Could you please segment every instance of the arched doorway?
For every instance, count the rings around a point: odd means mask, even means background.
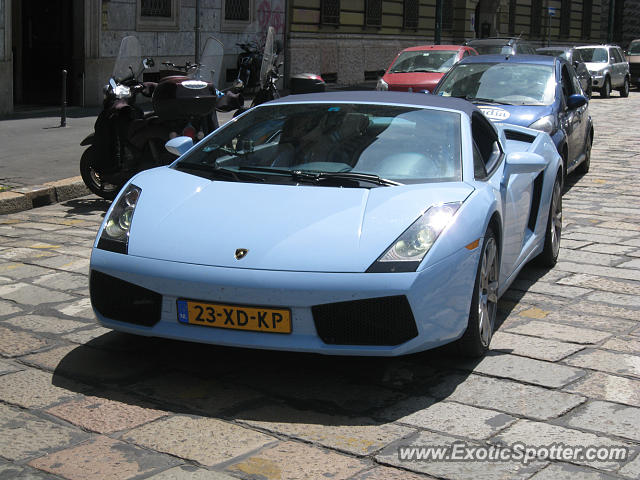
[[[476,6],[475,13],[475,28],[476,38],[485,38],[493,36],[496,36],[496,15],[500,1],[498,0],[479,0]]]
[[[81,100],[81,80],[84,51],[84,8],[82,0],[21,0],[12,2],[12,41],[14,105],[60,105],[62,94],[62,69],[67,70],[67,103],[78,104]]]

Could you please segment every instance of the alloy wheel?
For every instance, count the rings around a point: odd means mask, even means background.
[[[553,254],[556,258],[559,252],[562,227],[562,202],[561,189],[559,183],[555,183],[552,198],[552,203],[550,212],[551,216],[551,220],[549,224],[551,240],[551,246]]]
[[[490,236],[487,240],[483,253],[481,270],[480,271],[478,303],[478,330],[480,334],[480,339],[484,347],[487,348],[492,337],[493,325],[497,310],[498,292],[498,263],[497,246],[494,238]]]

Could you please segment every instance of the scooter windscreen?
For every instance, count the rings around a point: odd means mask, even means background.
[[[268,76],[269,72],[275,65],[276,60],[275,43],[275,32],[274,27],[270,26],[266,37],[260,73],[260,85],[262,89],[266,88],[268,81]]]
[[[137,79],[143,69],[141,47],[137,37],[133,36],[127,36],[122,39],[118,55],[115,62],[112,77],[119,82],[129,79]]]
[[[214,87],[220,85],[220,77],[224,52],[224,46],[220,41],[212,37],[209,37],[204,46],[199,62],[199,66],[192,72],[188,75],[193,79],[213,83]]]

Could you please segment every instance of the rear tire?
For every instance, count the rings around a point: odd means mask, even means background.
[[[499,254],[496,237],[490,226],[485,235],[482,245],[472,298],[467,328],[462,337],[456,342],[459,353],[464,356],[475,357],[482,357],[488,350],[495,326],[497,313],[499,266]]]
[[[235,113],[234,111],[233,118],[234,118],[240,115],[248,110],[248,108],[244,107],[239,108]]]
[[[548,219],[545,232],[544,247],[538,258],[540,264],[551,269],[557,262],[559,252],[562,227],[562,192],[559,179],[556,179],[553,187]]]
[[[93,193],[107,200],[113,200],[119,191],[121,186],[109,184],[103,181],[94,166],[95,164],[95,146],[91,146],[83,152],[80,163],[80,172],[84,183]]]
[[[620,90],[620,96],[624,98],[628,97],[629,95],[630,87],[629,80],[630,79],[626,78],[625,79],[623,86]]]
[[[585,144],[585,158],[582,163],[578,166],[576,170],[580,175],[584,175],[588,173],[590,168],[590,161],[592,142],[592,137],[591,131],[588,135],[587,140]]]
[[[609,77],[605,77],[605,82],[603,86],[600,90],[600,96],[603,98],[609,98],[611,93],[611,85]]]

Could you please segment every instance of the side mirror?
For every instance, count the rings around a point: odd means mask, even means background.
[[[148,58],[144,58],[142,63],[143,63],[144,68],[147,69],[154,67],[155,63],[153,59],[154,58],[146,57]]]
[[[114,92],[117,85],[115,80],[113,77],[109,79],[109,85],[111,88]]]
[[[587,103],[587,101],[586,97],[580,94],[574,94],[569,96],[567,100],[567,105],[568,109],[573,110],[581,107]]]
[[[543,170],[547,165],[545,158],[538,154],[529,152],[515,152],[507,155],[506,160],[506,168],[505,170],[508,175],[522,173],[537,173]]]
[[[183,136],[178,136],[166,142],[165,147],[167,151],[176,156],[180,156],[189,150],[193,145],[193,141],[191,137]]]

